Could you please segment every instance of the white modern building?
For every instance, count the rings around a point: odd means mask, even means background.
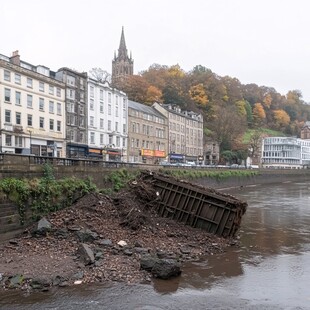
[[[55,73],[48,68],[41,65],[35,66],[21,60],[17,50],[11,57],[0,55],[0,127],[1,133],[0,148],[0,152],[20,154],[33,154],[41,156],[50,156],[65,157],[65,87],[64,83],[55,79]]]
[[[128,129],[128,99],[126,93],[110,87],[107,82],[103,83],[88,77],[88,134],[89,156],[100,158],[107,161],[127,161]]]
[[[262,148],[262,167],[269,168],[287,168],[298,169],[308,167],[310,167],[310,140],[296,138],[294,137],[269,137],[263,139]]]

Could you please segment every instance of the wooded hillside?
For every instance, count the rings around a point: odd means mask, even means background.
[[[167,66],[155,64],[138,75],[130,76],[114,86],[126,92],[130,100],[151,105],[155,102],[177,104],[182,108],[202,113],[204,117],[205,137],[211,137],[219,142],[221,151],[230,150],[240,150],[245,149],[243,136],[249,130],[253,132],[259,131],[263,128],[275,130],[291,136],[299,136],[301,128],[305,121],[310,120],[310,105],[303,101],[301,92],[297,90],[291,90],[286,95],[282,95],[273,88],[254,84],[241,84],[238,79],[227,76],[221,77],[204,66],[198,65],[188,72],[183,71],[179,65]]]

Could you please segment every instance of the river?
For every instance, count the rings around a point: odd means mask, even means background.
[[[240,232],[240,247],[231,247],[224,254],[209,256],[198,262],[186,264],[180,277],[168,281],[158,280],[148,285],[133,285],[115,284],[111,286],[104,285],[78,286],[35,293],[28,295],[21,292],[9,291],[0,294],[0,309],[7,310],[43,310],[107,309],[111,310],[122,309],[148,310],[163,309],[295,309],[310,309],[310,235],[310,182],[300,183],[292,183],[289,182],[275,185],[262,185],[242,187],[237,189],[225,189],[225,191],[247,201],[249,205],[246,213],[242,221],[242,228]]]

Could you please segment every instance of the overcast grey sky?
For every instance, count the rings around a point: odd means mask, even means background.
[[[254,83],[260,86],[274,87],[277,91],[284,95],[290,90],[298,89],[302,92],[304,101],[310,102],[310,47],[309,24],[310,0],[304,0],[132,0],[52,0],[16,0],[12,1],[0,0],[0,12],[1,46],[0,53],[9,56],[15,50],[19,50],[22,60],[37,65],[41,64],[55,70],[65,66],[81,71],[88,71],[92,68],[99,67],[111,73],[111,63],[115,50],[118,50],[122,26],[124,26],[127,49],[133,53],[135,75],[153,64],[170,65],[179,64],[184,71],[189,71],[196,65],[203,65],[221,76],[227,75],[238,78],[242,84]]]

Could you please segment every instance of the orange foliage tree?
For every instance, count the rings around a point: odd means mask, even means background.
[[[146,95],[146,100],[145,102],[149,104],[153,104],[155,102],[162,103],[162,92],[156,87],[151,85],[151,86],[148,87]]]
[[[284,110],[280,109],[278,110],[273,111],[274,123],[276,128],[278,129],[282,129],[289,125],[290,121],[290,117],[289,116]]]
[[[266,114],[263,105],[260,103],[255,103],[253,110],[253,120],[255,125],[259,127],[260,126],[264,123],[266,118]]]
[[[208,102],[208,98],[206,92],[202,83],[196,85],[193,85],[191,88],[190,86],[189,94],[191,99],[200,106],[203,107],[205,107],[206,106]]]

